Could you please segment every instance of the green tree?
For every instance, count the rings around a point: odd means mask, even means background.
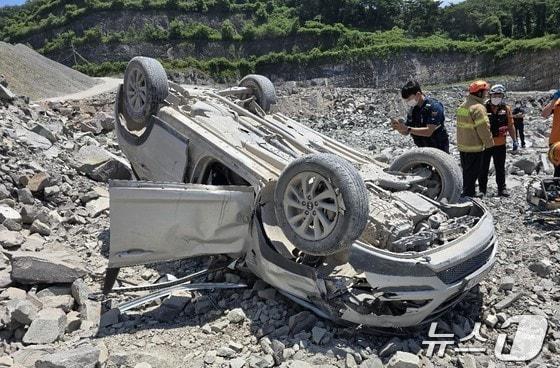
[[[206,12],[208,11],[208,7],[206,1],[207,0],[196,0],[196,4],[195,6],[197,11],[200,12]]]
[[[502,35],[502,30],[501,23],[499,17],[495,15],[492,15],[482,20],[482,21],[479,25],[479,30],[478,35],[482,36],[489,35]]]
[[[498,15],[501,26],[502,34],[506,37],[512,37],[512,27],[513,25],[511,13],[507,12],[503,12]]]
[[[178,9],[179,7],[179,1],[177,0],[167,0],[166,3],[166,7],[170,9]]]
[[[407,31],[414,36],[429,35],[434,33],[438,28],[440,22],[441,8],[440,9],[441,1],[425,0],[405,0],[404,4],[403,23]]]
[[[256,37],[257,31],[255,26],[253,22],[251,21],[247,21],[244,25],[241,31],[241,35],[244,41],[245,40],[254,40]]]
[[[525,19],[525,12],[523,4],[519,3],[515,3],[511,10],[512,14],[512,21],[513,25],[512,30],[512,36],[515,38],[523,38],[527,35]]]
[[[255,14],[256,19],[258,23],[263,23],[267,21],[268,17],[268,13],[266,10],[265,6],[261,3],[257,3]]]
[[[547,13],[547,4],[543,1],[538,1],[534,3],[535,24],[532,34],[535,37],[539,37],[544,36],[546,31]]]
[[[232,22],[228,19],[222,23],[221,30],[221,38],[224,40],[233,40],[239,38],[239,36]]]
[[[550,0],[549,5],[549,16],[547,20],[547,28],[550,33],[558,33],[560,28],[560,0]]]

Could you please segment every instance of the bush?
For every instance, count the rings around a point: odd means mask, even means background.
[[[235,40],[240,39],[240,37],[235,28],[232,22],[228,19],[223,22],[221,28],[221,36],[222,40]]]
[[[257,30],[253,22],[251,21],[247,21],[249,22],[246,22],[242,29],[241,34],[243,40],[253,40],[256,38]]]

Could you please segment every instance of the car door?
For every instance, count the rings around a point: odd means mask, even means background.
[[[110,185],[110,243],[109,268],[116,268],[134,265],[169,261],[204,255],[222,254],[239,255],[243,253],[251,240],[249,226],[254,200],[254,192],[251,187],[241,186],[215,186],[191,184],[142,182],[138,181],[113,181]]]

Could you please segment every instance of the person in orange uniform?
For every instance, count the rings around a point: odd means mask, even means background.
[[[560,177],[560,89],[554,95],[551,101],[544,108],[542,112],[542,117],[547,118],[553,114],[553,121],[551,133],[549,139],[549,157],[550,161],[555,165],[554,177]]]
[[[490,128],[495,146],[485,149],[481,173],[478,179],[480,193],[486,196],[490,161],[493,160],[494,164],[498,189],[498,196],[510,197],[506,187],[506,172],[505,168],[506,158],[506,139],[508,131],[513,140],[513,149],[517,150],[517,142],[513,116],[511,107],[504,102],[506,90],[502,84],[496,84],[490,90],[490,100],[486,103],[486,107],[490,123]]]

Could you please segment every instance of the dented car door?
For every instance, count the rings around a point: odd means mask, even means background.
[[[115,268],[134,265],[176,260],[194,256],[220,254],[236,255],[241,254],[250,241],[249,225],[254,199],[253,188],[240,186],[217,186],[170,183],[154,183],[130,181],[112,181],[110,185],[110,235],[111,241],[109,261],[109,268]]]

